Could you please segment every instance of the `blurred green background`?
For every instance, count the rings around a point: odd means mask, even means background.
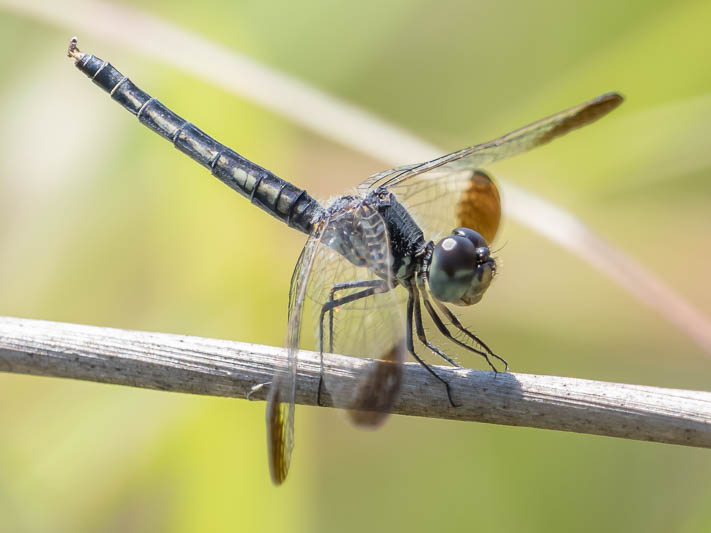
[[[378,432],[356,431],[336,411],[298,407],[294,462],[285,487],[271,487],[266,466],[263,404],[156,392],[81,382],[0,374],[0,530],[13,532],[142,531],[430,531],[434,530],[711,532],[711,455],[705,450],[538,430],[394,417]],[[623,107],[601,122],[552,145],[497,166],[493,171],[570,209],[611,242],[628,252],[706,314],[710,315],[711,135],[710,2],[653,1],[442,2],[403,0],[386,2],[275,1],[126,2],[284,71],[381,116],[450,151],[492,137],[603,92],[617,89],[628,98]],[[75,70],[63,54],[74,29],[20,15],[0,1],[0,315],[179,333],[278,345],[284,342],[288,280],[304,238],[251,206],[138,123]],[[709,390],[711,360],[687,337],[582,261],[517,224],[503,225],[503,273],[470,318],[484,338],[509,360],[514,371]],[[355,185],[371,173],[390,166],[330,142],[211,85],[94,36],[80,41],[86,50],[108,60],[167,105],[241,153],[323,199]],[[65,1],[67,12],[82,7]]]

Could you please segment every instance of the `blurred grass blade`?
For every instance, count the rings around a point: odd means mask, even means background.
[[[383,161],[392,166],[431,159],[446,152],[368,113],[304,83],[197,35],[130,7],[98,2],[31,2],[27,0],[0,0],[0,5],[10,10],[67,30],[67,37],[77,34],[81,37],[110,42],[156,59],[254,102],[334,141]],[[594,233],[572,214],[531,193],[508,183],[502,183],[508,216],[554,241],[595,267],[690,336],[707,354],[711,354],[711,321],[641,265]],[[62,59],[64,43],[57,50],[58,58]],[[90,45],[87,50],[99,53],[98,46]]]
[[[666,319],[688,334],[707,354],[711,354],[711,325],[705,316],[635,260],[600,237],[579,220],[568,212],[514,185],[507,183],[502,185],[508,215],[530,228],[544,235],[581,258],[643,302],[659,312]]]

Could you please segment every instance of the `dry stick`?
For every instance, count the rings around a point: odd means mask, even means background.
[[[406,364],[402,393],[392,412],[400,414],[552,429],[711,448],[711,393],[612,383],[571,378],[507,373],[438,367],[438,372],[449,380],[454,396],[461,406],[454,409],[449,406],[444,389],[417,363]],[[274,371],[285,364],[286,354],[282,348],[203,338],[4,317],[0,317],[0,371],[86,380],[179,392],[264,400]],[[296,402],[314,406],[319,376],[318,354],[304,351],[300,353]],[[359,369],[373,361],[336,355],[327,355],[326,373],[341,386],[354,386]]]

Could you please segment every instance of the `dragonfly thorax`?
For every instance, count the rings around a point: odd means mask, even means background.
[[[477,232],[471,229],[461,227],[453,230],[451,234],[439,241],[428,255],[426,268],[428,272],[428,279],[430,291],[435,298],[441,301],[461,305],[471,305],[480,301],[484,293],[489,286],[496,272],[496,262],[490,255],[488,245],[483,237]]]
[[[373,190],[364,200],[374,206],[381,215],[387,229],[390,252],[392,259],[392,272],[395,282],[407,287],[414,281],[414,276],[422,267],[421,263],[427,244],[421,228],[412,217],[408,210],[398,201],[396,195],[383,188]]]

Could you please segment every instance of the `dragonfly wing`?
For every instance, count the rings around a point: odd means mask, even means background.
[[[445,165],[451,168],[462,168],[472,170],[489,165],[504,158],[508,158],[549,142],[573,130],[591,123],[605,115],[622,103],[623,97],[616,93],[607,93],[593,99],[538,121],[491,141],[468,147],[421,164],[402,167],[377,174],[368,179],[361,187],[370,188],[383,187],[390,188],[417,175]]]
[[[436,241],[450,234],[455,227],[468,227],[480,233],[488,243],[492,242],[497,232],[501,217],[500,195],[494,180],[483,170],[456,169],[447,167],[438,167],[392,187],[390,190],[405,207],[424,232],[426,238]]]
[[[267,442],[269,468],[272,480],[277,485],[282,484],[288,473],[294,441],[295,400],[298,354],[306,288],[319,248],[324,229],[319,227],[307,241],[295,266],[290,285],[287,334],[286,343],[288,352],[286,368],[276,372],[272,382],[266,408]]]
[[[477,230],[490,244],[496,234],[501,217],[500,196],[495,183],[482,168],[502,159],[510,157],[547,143],[568,132],[597,120],[622,103],[622,97],[616,93],[608,93],[514,131],[497,139],[454,152],[428,162],[391,169],[374,175],[360,185],[359,189],[363,195],[367,190],[379,187],[387,187],[409,211],[415,220],[425,232],[427,238],[435,241],[447,235],[456,227],[462,226]]]
[[[335,406],[348,410],[351,420],[358,425],[375,426],[383,422],[398,396],[405,350],[404,290],[395,286],[391,270],[392,260],[385,222],[376,209],[356,200],[349,207],[338,210],[331,218],[309,281],[307,292],[313,312],[317,351],[321,345],[324,352],[374,359],[363,365],[359,365],[353,381],[345,382],[329,373],[325,374],[326,390]],[[337,251],[340,242],[347,242],[350,247],[358,251],[359,262],[350,261]]]

